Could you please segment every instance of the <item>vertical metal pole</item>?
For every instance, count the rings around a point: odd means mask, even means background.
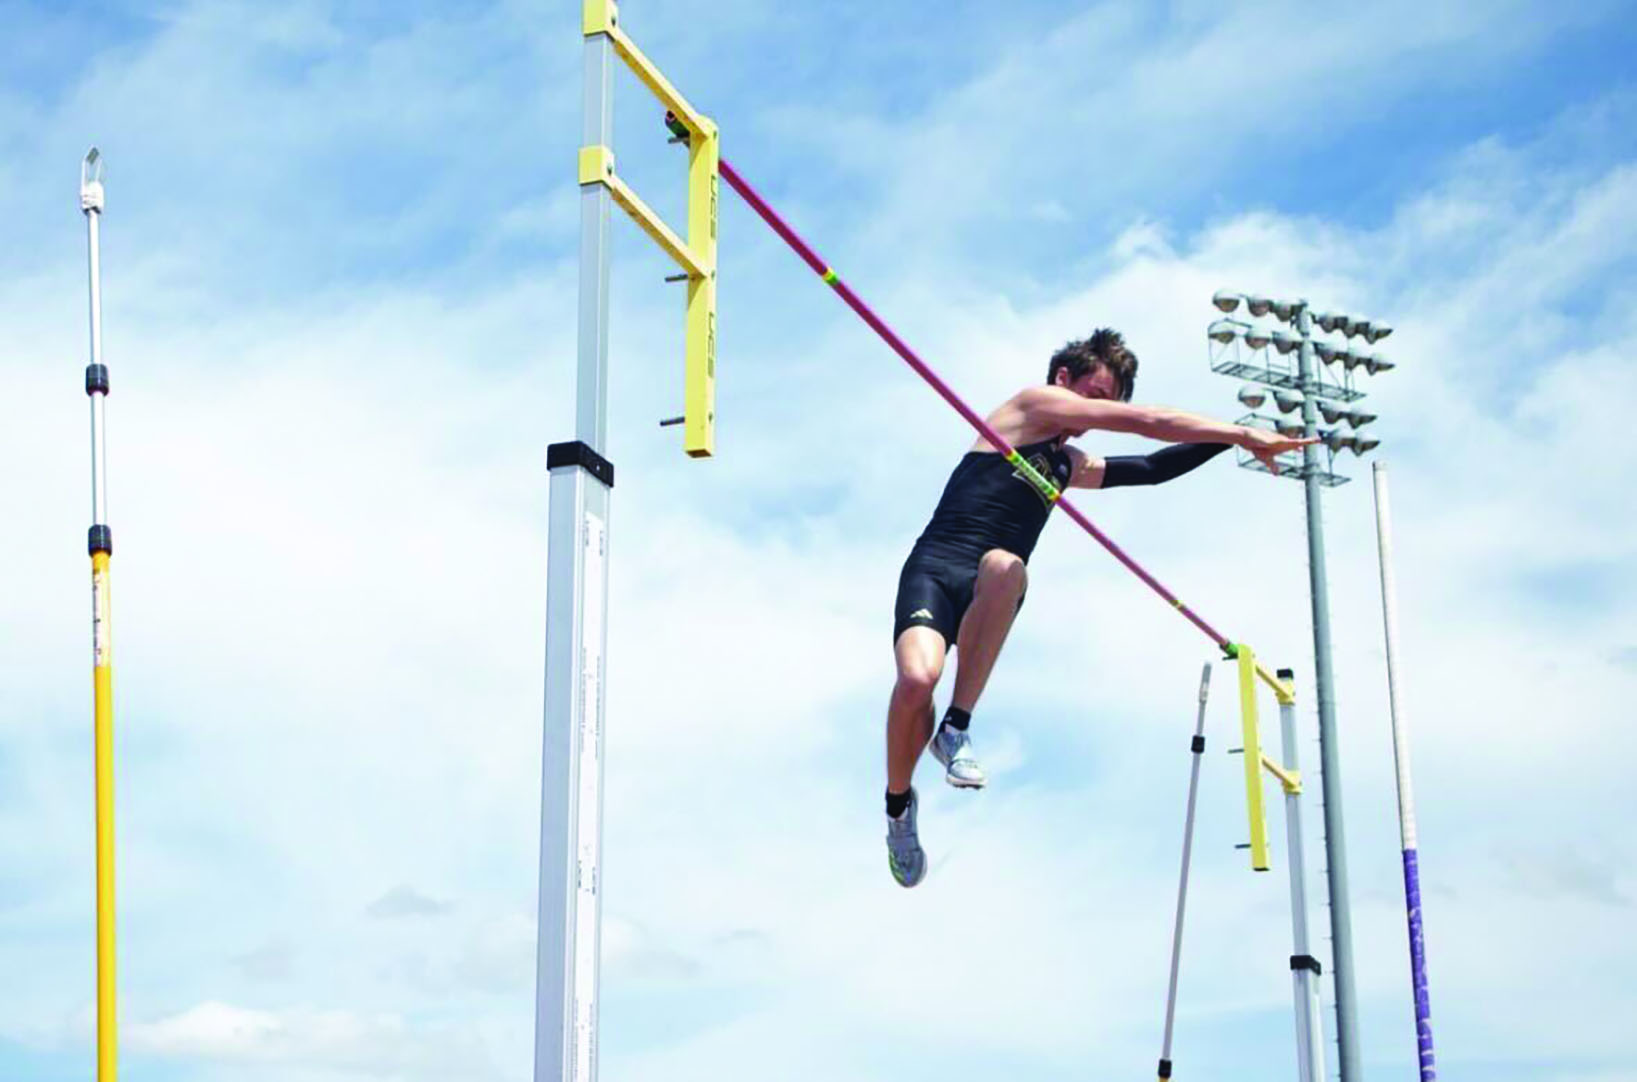
[[[581,187],[576,442],[553,446],[549,455],[550,489],[545,707],[543,750],[535,1062],[535,1082],[593,1082],[596,1077],[600,923],[603,695],[606,643],[608,525],[612,469],[602,457],[606,442],[610,194],[605,186],[592,183]],[[583,146],[612,145],[612,44],[607,34],[585,38]]]
[[[1341,1082],[1361,1082],[1356,1021],[1349,894],[1347,878],[1341,779],[1336,731],[1322,515],[1319,454],[1316,444],[1304,447],[1304,480],[1321,765],[1321,778],[1325,833],[1327,883],[1330,906],[1338,1050]],[[1313,374],[1312,316],[1304,303],[1297,312],[1297,329],[1301,339],[1299,358],[1304,435],[1311,437],[1318,433]]]
[[[1418,1048],[1420,1082],[1434,1082],[1436,1075],[1428,979],[1426,974],[1418,859],[1418,848],[1411,777],[1408,723],[1401,709],[1397,651],[1396,585],[1393,570],[1389,499],[1385,464],[1379,461],[1372,464],[1390,707],[1394,751],[1413,994]]]
[[[1201,762],[1205,747],[1204,726],[1212,665],[1208,662],[1204,665],[1198,695],[1198,709],[1195,729],[1190,745],[1192,760],[1186,808],[1180,877],[1175,916],[1166,1009],[1161,1054],[1158,1067],[1158,1079],[1169,1079],[1172,1074],[1171,1054],[1180,965],[1180,957]]]
[[[1291,960],[1300,1082],[1324,1082],[1322,1015],[1319,990],[1320,963],[1310,954],[1305,863],[1300,792],[1285,788],[1285,810],[1293,935],[1293,952]],[[1284,770],[1294,774],[1299,771],[1294,698],[1281,698],[1279,706]],[[1293,682],[1294,672],[1282,668],[1276,675],[1288,685]]]
[[[113,720],[111,608],[111,532],[107,524],[105,414],[105,401],[109,388],[108,370],[102,362],[99,220],[104,207],[103,164],[99,151],[92,147],[82,164],[80,199],[88,230],[90,344],[91,358],[85,373],[85,388],[90,401],[93,521],[88,538],[93,584],[94,787],[97,975],[97,1057],[99,1082],[114,1082],[117,1076],[117,999],[115,918]]]

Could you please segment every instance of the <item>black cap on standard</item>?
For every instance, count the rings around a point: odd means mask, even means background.
[[[105,554],[111,555],[112,549],[111,531],[108,526],[99,524],[91,527],[88,536],[88,547],[90,555]]]
[[[548,445],[547,464],[549,470],[567,466],[577,466],[585,470],[611,490],[614,484],[614,467],[610,462],[582,441],[573,441]]]
[[[98,363],[87,365],[85,376],[85,388],[88,395],[99,393],[107,395],[110,388],[108,366]]]
[[[1276,674],[1279,679],[1288,681],[1294,679],[1294,670],[1289,668],[1281,668],[1276,671]]]

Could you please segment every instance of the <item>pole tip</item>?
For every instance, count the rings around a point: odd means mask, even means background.
[[[81,207],[83,211],[102,211],[105,199],[103,182],[105,173],[105,164],[98,148],[93,146],[86,155],[82,163],[80,190]]]

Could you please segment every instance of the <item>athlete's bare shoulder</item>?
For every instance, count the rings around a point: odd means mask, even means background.
[[[1064,406],[1079,400],[1079,396],[1061,387],[1046,385],[1032,385],[1019,391],[990,413],[986,420],[999,435],[1014,447],[1078,433],[1063,421]],[[972,450],[995,450],[981,435],[972,446]]]

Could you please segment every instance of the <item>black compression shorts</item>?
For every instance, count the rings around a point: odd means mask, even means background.
[[[972,601],[979,562],[978,558],[957,560],[914,552],[906,562],[901,572],[895,605],[894,644],[906,629],[916,626],[930,627],[941,634],[950,648],[954,647],[962,620]],[[1020,610],[1024,600],[1021,596],[1017,604]]]
[[[978,561],[961,562],[914,555],[905,564],[901,572],[895,605],[894,642],[910,626],[926,626],[938,631],[950,646],[954,645],[961,621],[972,600]]]

